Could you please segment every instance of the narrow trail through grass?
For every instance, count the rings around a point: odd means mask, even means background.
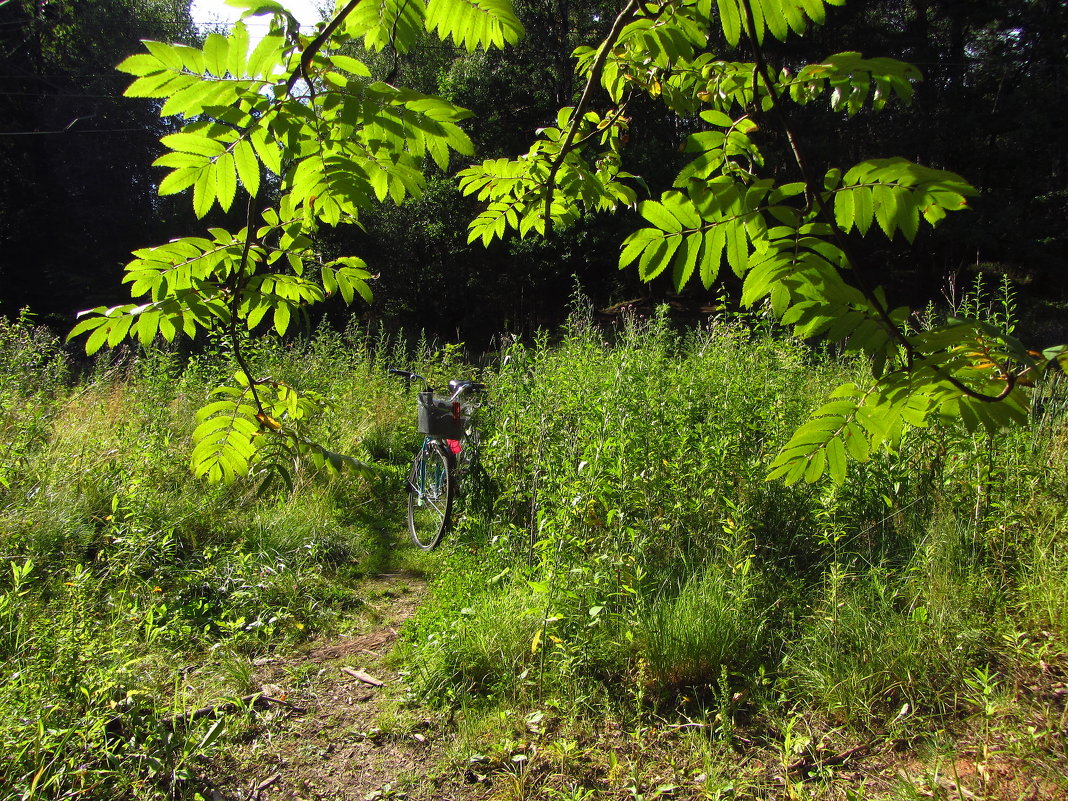
[[[440,750],[440,729],[431,718],[393,726],[400,674],[386,659],[402,625],[426,592],[423,578],[413,574],[391,574],[370,578],[363,588],[377,621],[351,635],[327,640],[313,640],[293,654],[257,661],[252,679],[264,694],[285,699],[283,703],[249,719],[247,732],[233,749],[214,761],[205,775],[216,796],[228,799],[307,798],[365,799],[387,796],[411,784],[412,778],[426,773],[426,766]],[[422,732],[434,732],[434,740]]]
[[[214,801],[375,801],[386,798],[467,801],[482,799],[708,799],[712,798],[855,799],[1065,799],[1068,793],[1051,775],[1057,761],[1036,760],[1040,749],[1021,754],[1020,738],[1063,737],[1068,711],[1065,666],[1047,666],[1022,677],[1017,698],[1002,697],[988,719],[935,737],[860,740],[817,715],[795,715],[779,740],[769,740],[765,727],[739,720],[729,747],[717,746],[716,722],[698,722],[683,715],[656,719],[631,727],[610,715],[578,724],[548,709],[517,708],[430,710],[411,698],[405,672],[389,657],[400,628],[426,596],[426,584],[420,576],[404,573],[373,577],[364,587],[379,620],[348,636],[309,642],[292,654],[257,661],[252,680],[263,694],[283,701],[243,713],[245,732],[234,736],[235,746],[213,759],[203,774],[203,785]]]

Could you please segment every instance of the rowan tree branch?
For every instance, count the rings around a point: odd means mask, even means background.
[[[247,265],[253,243],[254,217],[260,194],[258,190],[256,195],[249,197],[246,213],[245,235],[241,258],[234,275],[232,294],[230,301],[230,318],[228,322],[228,332],[236,361],[247,379],[249,388],[258,411],[261,415],[266,413],[256,388],[257,382],[250,369],[243,352],[238,331],[239,309],[246,281]]]
[[[551,231],[551,213],[552,201],[555,188],[555,177],[568,153],[572,150],[579,125],[590,103],[594,88],[598,84],[609,53],[626,25],[634,16],[639,6],[638,0],[630,0],[616,18],[607,36],[603,41],[592,66],[585,86],[577,106],[572,114],[566,135],[560,150],[550,167],[545,183],[546,189],[544,218],[546,235]]]
[[[898,325],[891,319],[889,311],[876,295],[872,287],[867,281],[862,270],[832,212],[828,207],[818,185],[815,181],[796,135],[789,120],[763,51],[754,34],[756,29],[751,0],[740,0],[745,16],[746,32],[754,59],[755,69],[768,92],[772,102],[772,109],[787,138],[796,163],[806,187],[806,199],[829,224],[836,243],[851,268],[854,281],[890,334],[903,347],[909,366],[918,354],[916,349]],[[932,367],[933,371],[967,396],[985,402],[998,402],[1005,399],[1012,391],[1016,383],[1016,376],[1010,372],[1006,376],[1006,387],[997,396],[991,396],[973,389],[939,367]],[[757,95],[757,86],[754,80],[754,103]]]
[[[353,10],[357,7],[361,0],[350,0],[340,11],[339,10],[324,28],[308,45],[302,52],[299,65],[290,75],[285,85],[287,94],[291,93],[296,84],[301,78],[308,79],[313,59]]]

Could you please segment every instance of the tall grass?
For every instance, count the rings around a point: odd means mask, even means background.
[[[183,670],[224,653],[237,676],[255,655],[314,635],[360,607],[355,582],[365,573],[392,568],[398,558],[393,548],[402,519],[385,520],[388,510],[402,506],[398,484],[349,476],[329,481],[299,470],[293,494],[259,496],[253,483],[209,487],[193,479],[187,465],[194,411],[203,404],[214,381],[234,370],[226,351],[210,350],[191,358],[160,350],[106,357],[73,381],[60,342],[25,321],[0,323],[1,418],[7,452],[0,457],[0,604],[0,754],[0,799],[88,794],[95,798],[193,795],[204,787],[195,780],[201,755],[222,741],[209,722],[175,726],[167,718],[187,708],[214,702],[234,690],[222,682],[188,690]],[[322,334],[290,345],[269,339],[254,344],[254,359],[261,374],[289,377],[339,400],[318,433],[336,447],[362,457],[361,436],[377,428],[397,429],[408,409],[400,388],[384,384],[383,353],[361,338]]]
[[[633,320],[608,333],[579,313],[558,344],[513,342],[485,372],[492,398],[484,453],[492,497],[467,504],[448,569],[468,578],[448,581],[409,630],[408,649],[421,687],[430,699],[497,697],[580,705],[595,697],[630,708],[651,703],[669,707],[703,695],[713,700],[728,690],[748,699],[752,712],[803,706],[856,729],[914,725],[957,714],[974,670],[1004,665],[1008,640],[1055,635],[1064,643],[1066,562],[1063,556],[1065,462],[1058,452],[1064,425],[1056,397],[1045,404],[1041,426],[1005,437],[971,435],[951,427],[913,431],[898,453],[884,453],[852,469],[846,484],[786,487],[763,479],[777,448],[829,388],[851,377],[851,364],[728,319],[680,334],[663,319]],[[506,634],[507,648],[486,646]]]
[[[461,542],[473,544],[494,567],[480,567],[498,583],[496,591],[464,601],[469,610],[509,592],[535,592],[547,613],[527,646],[528,664],[541,689],[553,685],[582,696],[580,685],[599,680],[617,688],[643,685],[637,674],[648,669],[660,684],[713,684],[724,665],[735,671],[758,662],[771,646],[764,633],[775,614],[766,589],[813,559],[802,544],[824,507],[815,489],[766,487],[762,471],[776,447],[834,377],[832,367],[798,343],[753,335],[742,325],[722,321],[686,334],[676,334],[663,317],[645,322],[631,321],[610,339],[581,317],[558,346],[512,344],[488,376],[492,389],[492,418],[485,465],[497,491],[491,505],[469,509]],[[459,641],[438,639],[421,650],[461,648]],[[452,679],[462,684],[471,680],[460,671]],[[443,661],[463,665],[462,657]]]
[[[703,571],[690,576],[675,594],[666,594],[650,602],[640,619],[638,647],[647,663],[650,678],[661,691],[712,684],[725,673],[737,675],[744,669],[755,667],[760,655],[767,614],[761,603],[767,603],[768,588],[759,586],[753,575],[751,557],[738,564],[730,565],[711,561]]]
[[[635,717],[716,708],[722,733],[735,712],[771,725],[799,707],[856,730],[920,727],[965,711],[975,676],[1068,658],[1068,560],[1065,550],[1068,460],[1063,390],[1045,389],[1033,430],[993,438],[942,427],[913,432],[901,449],[853,468],[845,485],[784,486],[763,478],[777,448],[830,387],[849,379],[856,366],[742,319],[723,319],[680,332],[663,315],[603,329],[581,307],[558,339],[511,340],[475,368],[457,346],[406,345],[359,332],[319,330],[303,340],[250,342],[255,372],[313,389],[333,400],[315,435],[335,448],[373,462],[375,474],[329,479],[298,469],[293,493],[258,495],[253,482],[211,487],[192,480],[187,463],[193,416],[215,381],[234,370],[224,344],[191,357],[156,349],[97,362],[75,380],[61,345],[26,319],[0,323],[0,665],[0,799],[87,794],[101,798],[194,795],[201,757],[227,738],[207,722],[174,730],[172,714],[248,688],[250,658],[328,631],[360,610],[359,578],[407,566],[434,570],[430,598],[405,629],[401,654],[415,689],[431,703],[474,711],[481,704],[552,705],[581,715],[614,711]],[[384,372],[395,364],[441,380],[476,374],[487,382],[481,479],[458,502],[456,528],[430,558],[405,544],[402,478],[416,445],[411,392]],[[221,665],[193,690],[179,671],[214,656]]]

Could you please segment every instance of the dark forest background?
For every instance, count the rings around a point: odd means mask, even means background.
[[[903,59],[919,66],[926,76],[911,107],[847,118],[815,107],[797,112],[811,160],[818,169],[894,154],[964,175],[981,190],[970,214],[957,215],[907,249],[872,237],[861,246],[900,300],[920,304],[942,292],[949,277],[981,271],[1006,274],[1019,284],[1024,297],[1046,301],[1063,298],[1068,257],[1068,182],[1065,177],[1067,111],[1068,3],[1059,0],[870,0],[831,10],[827,25],[800,41],[769,45],[777,62],[788,67],[844,50]],[[130,250],[199,231],[213,220],[195,221],[185,201],[154,194],[161,172],[150,167],[166,129],[152,103],[121,98],[128,79],[112,69],[145,38],[195,42],[199,34],[183,0],[0,0],[0,313],[10,316],[27,307],[58,330],[69,328],[78,309],[126,301],[120,278]],[[634,272],[616,270],[619,242],[641,223],[637,213],[592,216],[553,237],[467,245],[466,223],[478,212],[478,202],[460,195],[449,175],[436,175],[421,200],[398,207],[386,204],[365,216],[366,231],[353,227],[321,232],[323,251],[361,255],[377,273],[375,305],[327,310],[340,321],[355,312],[371,324],[463,340],[480,348],[498,331],[524,331],[561,320],[577,282],[601,309],[622,302],[670,300],[684,314],[700,313],[720,293],[692,290],[676,299],[667,280],[643,286]],[[504,52],[468,54],[431,38],[407,55],[363,54],[379,76],[442,95],[476,112],[468,126],[480,160],[525,152],[536,128],[552,121],[559,107],[573,103],[580,88],[572,72],[571,50],[603,33],[617,9],[605,0],[516,0],[527,34],[521,44]],[[635,106],[625,168],[642,176],[655,196],[668,184],[682,162],[681,145],[694,126],[651,102]],[[1038,336],[1061,334],[1054,318]],[[724,43],[716,52],[735,57]]]

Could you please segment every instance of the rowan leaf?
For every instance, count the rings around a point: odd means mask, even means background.
[[[523,33],[523,29],[513,10],[511,0],[428,0],[426,7],[426,29],[437,32],[441,39],[451,38],[455,44],[463,46],[470,52],[478,48],[501,48],[519,41]]]
[[[879,225],[888,238],[893,238],[893,234],[896,228],[897,214],[897,194],[892,186],[884,184],[876,184],[872,190],[875,215]]]
[[[168,69],[160,59],[153,55],[145,53],[130,56],[121,62],[115,69],[132,75],[141,77],[162,72]]]
[[[221,142],[211,137],[189,132],[181,132],[162,137],[160,141],[169,148],[176,151],[195,154],[206,157],[217,157],[226,151],[226,146]]]
[[[225,211],[229,210],[235,197],[237,185],[237,177],[235,161],[231,153],[226,152],[214,162],[216,190],[215,191],[220,207]]]
[[[681,291],[688,282],[694,271],[699,253],[702,247],[703,237],[701,231],[696,231],[683,238],[681,246],[675,256],[673,264],[673,282],[677,291]]]
[[[194,182],[194,190],[193,205],[196,216],[201,219],[210,211],[215,201],[216,184],[213,165],[209,165],[208,168],[199,171]]]
[[[178,193],[193,185],[197,180],[201,172],[210,165],[205,161],[203,167],[190,167],[177,169],[165,176],[161,182],[157,193],[162,196]]]
[[[841,439],[834,437],[827,442],[826,449],[827,471],[831,478],[836,484],[840,485],[844,484],[847,472],[847,468],[846,449]]]
[[[619,260],[619,268],[622,269],[628,266],[641,255],[644,250],[654,242],[663,238],[663,234],[660,230],[652,228],[642,228],[628,236],[624,241]]]
[[[720,225],[706,230],[703,235],[703,245],[700,264],[700,274],[702,285],[709,290],[718,277],[723,251],[726,243],[724,226]]]
[[[739,44],[742,28],[742,18],[736,0],[716,0],[721,24],[726,40],[732,47]]]
[[[853,202],[854,214],[854,220],[857,228],[861,234],[866,234],[870,227],[873,219],[874,211],[874,204],[871,189],[861,186],[853,189],[851,193]]]
[[[222,34],[212,33],[206,37],[203,49],[205,66],[208,72],[218,77],[224,77],[227,73],[227,63],[229,56],[230,44]]]
[[[243,185],[250,196],[255,198],[258,193],[260,184],[260,164],[252,144],[246,139],[241,139],[235,145],[233,151],[233,157],[237,172]]]
[[[733,221],[724,226],[724,232],[726,244],[727,260],[736,276],[743,278],[748,270],[749,251],[747,234],[745,226],[737,221]]]
[[[273,317],[273,325],[278,334],[283,335],[288,328],[291,317],[291,311],[289,303],[285,302],[279,302],[274,306]]]
[[[661,230],[671,233],[676,233],[682,231],[684,227],[682,222],[662,203],[655,201],[643,201],[639,206],[639,211],[644,218]]]
[[[854,192],[847,189],[838,191],[834,193],[834,212],[836,224],[844,231],[847,232],[853,227],[854,221]]]

